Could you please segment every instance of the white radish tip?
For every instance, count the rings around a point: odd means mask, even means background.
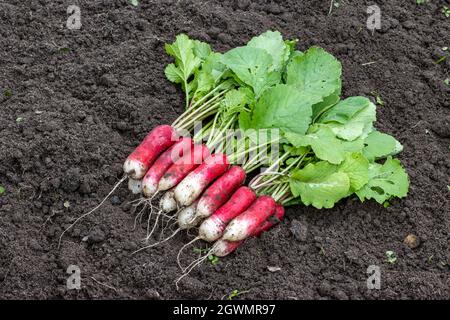
[[[220,223],[220,222],[210,218],[211,219],[207,219],[200,225],[199,232],[199,237],[203,240],[210,242],[216,241],[216,240],[220,238],[223,232],[223,227]]]
[[[212,211],[210,208],[210,206],[207,202],[202,199],[200,199],[197,208],[197,214],[199,217],[206,218],[212,215],[213,212]]]
[[[175,211],[177,209],[177,205],[176,200],[175,200],[173,191],[169,191],[164,194],[160,201],[160,207],[163,212],[168,213]]]
[[[124,173],[130,177],[135,180],[139,180],[143,178],[146,172],[147,167],[141,162],[131,159],[127,159],[124,164],[123,169]]]
[[[151,183],[149,183],[146,181],[145,180],[142,186],[142,191],[145,197],[152,197],[157,191],[157,186]]]
[[[178,222],[180,229],[189,229],[196,226],[198,224],[199,220],[196,216],[196,204],[194,204],[181,210],[178,215]]]
[[[175,198],[180,206],[189,206],[195,201],[202,189],[201,182],[201,178],[195,174],[191,172],[186,178],[182,180],[174,190],[175,194]]]
[[[140,180],[135,180],[130,178],[128,181],[128,188],[132,193],[133,194],[140,194],[142,191],[142,181]]]
[[[238,219],[240,220],[235,220],[231,221],[229,225],[226,228],[223,235],[223,239],[226,240],[234,242],[243,240],[250,236],[251,232],[249,232],[251,223],[252,222],[245,219]]]

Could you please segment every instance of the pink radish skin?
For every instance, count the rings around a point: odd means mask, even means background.
[[[157,191],[159,182],[162,177],[170,166],[174,164],[178,160],[185,154],[189,152],[192,148],[193,140],[189,138],[183,138],[177,142],[167,150],[162,153],[149,169],[145,175],[143,179],[142,184],[143,193],[145,197],[150,197],[154,195]]]
[[[211,242],[215,241],[221,237],[228,223],[233,219],[249,208],[252,203],[256,200],[256,195],[250,188],[243,186],[236,190],[229,200],[201,224],[199,230],[199,238],[206,241]],[[197,217],[198,215],[198,208],[197,206]],[[199,205],[201,200],[200,198]]]
[[[213,254],[219,257],[224,257],[236,250],[244,241],[244,240],[233,242],[221,239],[214,244]],[[279,220],[276,222],[272,222],[270,217],[259,226],[253,235],[254,236],[260,236],[263,232],[267,231],[272,227],[281,221],[284,217],[285,211],[282,205],[277,204],[276,207],[274,216]]]
[[[229,163],[225,154],[214,154],[209,157],[198,167],[186,176],[174,189],[176,200],[180,206],[188,206],[193,203],[212,182],[217,178],[223,175],[229,169]]]
[[[190,152],[178,160],[168,169],[159,182],[158,187],[158,191],[165,191],[170,189],[174,187],[185,178],[188,174],[202,163],[204,159],[210,156],[210,151],[206,146],[202,145],[195,145]]]
[[[154,128],[144,139],[141,143],[128,157],[125,162],[123,167],[124,173],[133,179],[138,180],[142,179],[149,168],[160,154],[175,143],[179,139],[175,129],[167,125],[162,125]]]
[[[240,241],[245,239],[254,234],[258,227],[269,217],[274,214],[276,204],[273,198],[269,196],[260,196],[247,210],[232,220],[225,230],[222,239],[230,241]]]
[[[285,213],[284,207],[282,205],[278,204],[276,206],[274,216],[270,217],[260,225],[257,229],[254,234],[254,236],[259,236],[264,232],[268,230],[278,223],[282,220],[283,220]]]
[[[213,183],[204,193],[201,197],[198,204],[197,209],[197,215],[202,218],[206,218],[210,216],[227,201],[230,197],[242,184],[245,181],[246,175],[245,171],[239,166],[233,166]]]

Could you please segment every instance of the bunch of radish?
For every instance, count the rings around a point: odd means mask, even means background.
[[[378,132],[373,125],[376,118],[375,105],[365,97],[354,97],[341,100],[341,63],[321,48],[313,47],[304,52],[296,50],[296,40],[284,40],[279,32],[268,31],[250,40],[245,46],[232,49],[224,54],[212,51],[208,44],[179,35],[174,43],[166,46],[167,52],[175,61],[167,66],[165,73],[170,81],[181,85],[185,94],[186,110],[172,125],[160,125],[152,130],[126,160],[123,167],[124,176],[118,184],[129,178],[129,188],[134,194],[142,193],[141,203],[145,203],[150,208],[149,221],[154,208],[153,201],[159,200],[159,207],[152,230],[148,229],[146,240],[150,240],[161,216],[177,220],[178,229],[163,240],[143,247],[139,251],[170,240],[181,231],[198,227],[198,236],[184,246],[178,254],[178,264],[183,249],[195,241],[202,240],[213,244],[207,254],[182,269],[185,275],[212,254],[222,257],[232,252],[248,238],[258,236],[283,219],[286,205],[312,205],[317,208],[330,208],[341,199],[356,194],[361,200],[372,199],[385,204],[393,198],[407,196],[408,177],[398,161],[391,157],[402,150],[401,144],[391,136]],[[247,175],[266,164],[269,168],[255,176],[248,187],[244,186]],[[69,228],[102,205],[101,204],[76,220]],[[236,138],[235,131],[242,132],[242,137]],[[250,133],[258,132],[257,138]]]

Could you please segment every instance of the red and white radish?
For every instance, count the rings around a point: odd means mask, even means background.
[[[219,209],[242,184],[245,180],[246,176],[245,170],[238,166],[233,166],[227,171],[212,184],[204,193],[199,200],[197,208],[197,215],[202,218],[208,217],[215,213],[217,209]]]
[[[159,182],[158,187],[158,191],[165,191],[170,189],[174,187],[188,175],[191,171],[197,167],[202,163],[204,159],[210,156],[210,152],[208,148],[204,145],[195,145],[190,152],[178,160],[168,169]]]
[[[161,154],[158,158],[149,169],[145,175],[142,181],[142,185],[143,191],[144,196],[149,197],[153,196],[158,190],[158,186],[159,182],[162,177],[171,166],[185,154],[189,152],[192,148],[193,144],[193,140],[184,136],[183,138]]]
[[[175,143],[178,139],[178,135],[175,129],[168,125],[161,125],[154,128],[144,139],[141,143],[128,157],[125,162],[123,167],[124,173],[133,179],[137,180],[142,179],[149,168],[160,154]]]
[[[185,177],[174,189],[175,194],[175,198],[180,206],[188,206],[193,203],[210,184],[217,178],[224,174],[229,167],[229,164],[226,155],[218,153],[220,154],[214,154],[209,157],[199,166]]]
[[[221,237],[228,223],[233,219],[238,216],[250,207],[250,206],[256,199],[256,195],[250,188],[243,186],[234,192],[230,199],[200,225],[199,232],[199,238],[206,241],[211,242],[215,241]],[[198,213],[199,209],[197,206],[197,217]],[[201,198],[199,202],[200,205]]]
[[[128,183],[128,188],[132,193],[133,194],[140,194],[142,191],[142,180],[136,180],[129,178]]]
[[[283,206],[281,204],[277,204],[276,206],[274,215],[270,217],[259,226],[253,235],[254,236],[260,236],[263,232],[267,231],[275,225],[279,223],[279,222],[283,220],[285,214],[285,210]]]
[[[169,213],[174,211],[177,210],[177,204],[174,195],[174,191],[172,190],[168,190],[170,191],[165,192],[163,196],[161,197],[160,202],[160,209],[165,213]]]
[[[263,222],[275,212],[275,208],[276,204],[274,199],[272,197],[263,195],[258,198],[247,210],[232,220],[226,228],[222,238],[229,241],[238,241],[243,240],[251,236]]]

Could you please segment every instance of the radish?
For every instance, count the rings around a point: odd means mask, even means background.
[[[176,161],[192,149],[193,141],[192,139],[183,137],[183,138],[161,154],[151,167],[149,169],[145,175],[142,182],[142,187],[144,196],[149,197],[155,195],[158,189],[158,185],[160,180],[165,173],[168,168]]]
[[[256,200],[256,194],[249,188],[244,186],[235,191],[229,200],[201,224],[199,230],[199,238],[208,242],[212,242],[220,238],[229,222],[249,208],[252,203]],[[199,206],[201,200],[199,200]],[[197,206],[197,212],[199,210]]]
[[[283,206],[277,203],[274,215],[262,223],[256,230],[252,236],[260,236],[263,232],[267,231],[282,220],[284,217],[285,211]],[[239,247],[245,240],[236,241],[234,242],[221,239],[214,244],[214,249],[213,254],[219,257],[224,257],[231,253]],[[277,221],[271,221],[273,217]]]
[[[238,166],[233,166],[224,174],[213,183],[204,193],[201,197],[198,204],[197,209],[197,216],[204,218],[211,216],[218,208],[222,206],[239,187],[245,181],[246,175],[245,170]]]
[[[278,223],[282,220],[283,220],[285,214],[285,210],[283,206],[281,204],[277,204],[276,206],[274,216],[270,217],[259,226],[253,235],[254,236],[259,236],[264,232],[268,230]]]
[[[136,180],[129,178],[128,183],[128,188],[132,193],[133,194],[140,194],[142,191],[142,180]]]
[[[169,190],[161,197],[160,202],[160,207],[163,212],[168,213],[175,211],[177,208],[177,204],[174,196],[174,192],[173,190]]]
[[[244,241],[244,240],[232,242],[233,241],[228,241],[223,239],[219,239],[214,245],[213,248],[209,254],[211,255],[212,254],[218,257],[224,257],[236,250]]]
[[[159,155],[178,140],[178,135],[175,129],[168,125],[161,125],[154,128],[144,139],[141,143],[128,157],[125,162],[123,167],[124,173],[133,179],[138,180],[143,178],[148,169],[153,163]]]
[[[176,199],[179,205],[184,206],[188,206],[196,200],[204,190],[209,185],[217,178],[225,173],[229,167],[229,164],[226,155],[218,153],[220,154],[214,154],[207,158],[204,163],[203,163],[193,171],[186,176],[174,189]]]
[[[208,219],[204,220],[199,229],[199,235],[191,241],[185,244],[179,251],[177,255],[177,262],[181,269],[183,269],[180,262],[180,257],[182,252],[186,247],[199,240],[203,240],[209,242],[214,242],[222,236],[228,222],[243,212],[255,201],[256,197],[255,193],[247,187],[240,187],[232,196],[230,200],[228,201],[221,207],[210,217]],[[178,218],[180,226],[188,223],[191,226],[195,226],[202,218],[195,211],[193,212],[189,211],[189,215],[183,216],[183,219]],[[186,221],[184,220],[189,218],[190,220]]]
[[[247,210],[232,220],[225,230],[222,239],[230,241],[238,241],[243,240],[247,238],[252,235],[263,222],[275,212],[275,208],[276,204],[274,199],[269,196],[260,196]]]
[[[194,169],[203,162],[204,159],[210,155],[210,151],[206,146],[202,145],[195,145],[191,152],[179,159],[168,169],[159,182],[158,187],[158,191],[165,191],[170,189],[177,185],[181,181]]]
[[[199,265],[211,255],[214,255],[218,257],[224,257],[236,250],[245,240],[234,241],[230,241],[226,240],[222,236],[222,238],[216,241],[212,247],[206,254],[199,258],[195,260],[188,266],[184,270],[182,267],[183,275],[176,280],[176,285],[185,277],[197,266]],[[256,226],[254,232],[249,236],[259,236],[263,232],[268,230],[278,222],[273,222],[269,219]],[[275,211],[274,215],[277,219],[282,220],[284,216],[284,207],[280,204],[275,204]],[[267,205],[271,211],[273,209],[271,205]],[[270,200],[262,199],[265,201],[270,203]],[[258,200],[262,198],[261,196]]]

